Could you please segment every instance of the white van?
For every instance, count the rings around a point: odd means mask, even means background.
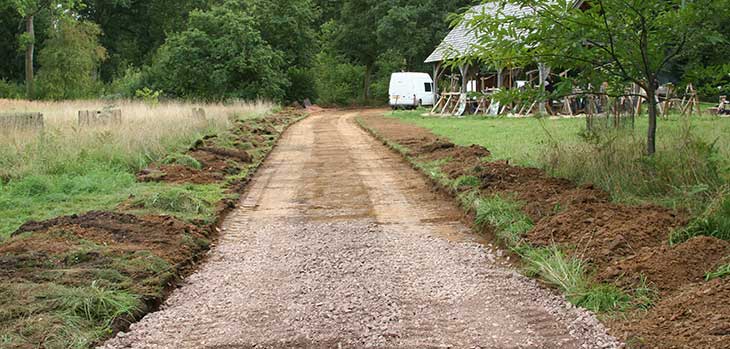
[[[415,108],[419,106],[434,105],[434,97],[433,92],[434,84],[432,79],[428,73],[419,73],[405,72],[403,73],[393,73],[391,77],[389,92],[390,98],[389,104],[393,109],[400,108]]]

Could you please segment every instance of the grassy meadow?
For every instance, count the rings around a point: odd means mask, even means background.
[[[92,127],[79,127],[77,120],[77,111],[102,109],[110,105],[102,101],[38,102],[0,100],[0,112],[22,111],[43,112],[45,120],[44,130],[28,130],[8,129],[0,131],[0,240],[6,238],[22,224],[30,220],[40,220],[93,210],[111,210],[131,196],[144,199],[176,195],[184,195],[203,202],[216,202],[222,195],[222,189],[215,186],[152,184],[135,182],[135,174],[150,163],[186,150],[197,140],[207,134],[216,133],[229,127],[232,116],[253,117],[270,111],[274,106],[266,102],[217,104],[165,103],[150,105],[140,102],[114,102],[113,107],[121,109],[123,120],[120,125]],[[169,212],[187,219],[204,219],[209,210],[203,206],[189,212]],[[203,107],[208,118],[204,122],[190,116],[194,107]]]

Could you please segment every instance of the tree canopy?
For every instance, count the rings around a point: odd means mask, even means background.
[[[364,103],[385,101],[390,73],[401,70],[431,72],[431,67],[423,62],[450,30],[450,15],[484,2],[479,0],[174,0],[1,0],[0,6],[0,79],[9,85],[28,86],[28,98],[35,80],[34,69],[48,72],[60,64],[47,57],[39,61],[46,47],[58,41],[59,23],[79,22],[93,24],[98,28],[97,41],[107,54],[88,71],[86,83],[97,84],[97,96],[134,97],[137,89],[157,89],[164,97],[207,99],[264,97],[284,101],[311,99],[324,103]],[[730,92],[730,67],[722,53],[730,33],[727,23],[730,10],[722,0],[671,0],[667,1],[613,0],[589,1],[592,5],[580,11],[571,7],[573,1],[500,0],[488,2],[538,8],[540,15],[526,18],[476,16],[471,25],[495,34],[485,36],[480,58],[533,62],[538,58],[556,68],[564,67],[587,72],[582,78],[593,82],[608,78],[651,86],[653,77],[669,74],[697,84],[701,94],[711,98],[724,91]],[[61,97],[56,93],[39,98],[72,98],[73,92]],[[328,86],[340,86],[335,92],[326,90]],[[520,35],[519,43],[508,38]],[[46,84],[44,91],[54,90]]]

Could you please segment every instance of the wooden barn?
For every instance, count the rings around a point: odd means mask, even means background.
[[[499,16],[501,12],[509,16],[529,16],[534,14],[532,9],[509,4],[500,9],[501,3],[488,3],[473,7],[464,14],[465,20],[453,29],[442,42],[424,62],[433,64],[433,75],[436,87],[434,91],[435,103],[432,113],[459,116],[472,113],[482,113],[495,115],[504,113],[521,114],[528,114],[539,111],[545,112],[545,105],[541,103],[531,103],[519,106],[500,106],[492,101],[489,95],[495,91],[502,89],[520,88],[526,85],[540,86],[546,82],[550,75],[550,67],[538,62],[526,67],[499,66],[492,62],[485,62],[474,55],[479,43],[478,38],[489,34],[469,27],[466,23],[476,15]],[[583,6],[583,1],[576,1],[574,6],[579,7]],[[463,63],[456,65],[446,63],[454,61]]]

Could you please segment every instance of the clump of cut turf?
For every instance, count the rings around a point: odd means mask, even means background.
[[[444,186],[449,187],[453,185],[451,179],[441,170],[442,166],[446,164],[452,160],[451,158],[444,158],[437,160],[433,161],[419,162],[415,162],[416,167],[422,172],[427,174],[431,179]]]
[[[135,204],[147,209],[153,209],[170,212],[195,215],[203,213],[210,209],[211,203],[201,198],[193,191],[187,188],[173,187],[153,193],[137,200]]]
[[[463,192],[458,195],[458,199],[462,207],[468,211],[475,210],[476,208],[476,203],[478,202],[480,193],[479,194],[479,190],[475,189]]]
[[[199,161],[192,157],[188,155],[184,154],[173,154],[164,158],[161,162],[164,164],[173,165],[171,164],[178,165],[188,167],[196,169],[202,169],[202,165]]]
[[[712,203],[708,207],[704,213],[690,222],[686,228],[678,230],[672,233],[670,237],[670,244],[675,245],[685,242],[694,237],[699,236],[708,236],[717,238],[726,241],[730,241],[730,196],[726,195],[721,195]]]
[[[128,315],[132,315],[140,308],[141,304],[139,296],[131,294],[127,292],[115,290],[101,286],[95,281],[89,287],[67,287],[55,285],[48,290],[45,296],[48,304],[66,317],[77,317],[83,320],[110,326],[113,320],[121,316]]]
[[[453,188],[457,190],[463,188],[472,188],[477,187],[481,184],[480,179],[474,176],[468,176],[464,175],[457,178],[453,183]]]
[[[555,246],[541,248],[526,248],[522,250],[522,256],[525,263],[525,273],[531,276],[539,276],[548,283],[560,289],[571,303],[595,312],[604,312],[625,309],[631,301],[630,297],[620,289],[612,285],[602,284],[593,284],[587,279],[584,263],[578,258],[567,256]]]
[[[484,198],[477,199],[474,203],[476,211],[476,217],[475,222],[478,226],[483,227],[490,226],[494,227],[497,238],[504,242],[507,246],[513,249],[519,248],[522,243],[522,237],[534,227],[534,225],[530,218],[522,211],[522,203],[496,195],[492,195]]]
[[[620,311],[628,307],[631,301],[631,297],[614,285],[606,284],[591,285],[572,299],[569,299],[576,305],[597,313],[602,312]]]
[[[707,273],[705,278],[707,282],[715,279],[722,278],[729,276],[730,276],[730,262],[719,267],[717,270]]]

